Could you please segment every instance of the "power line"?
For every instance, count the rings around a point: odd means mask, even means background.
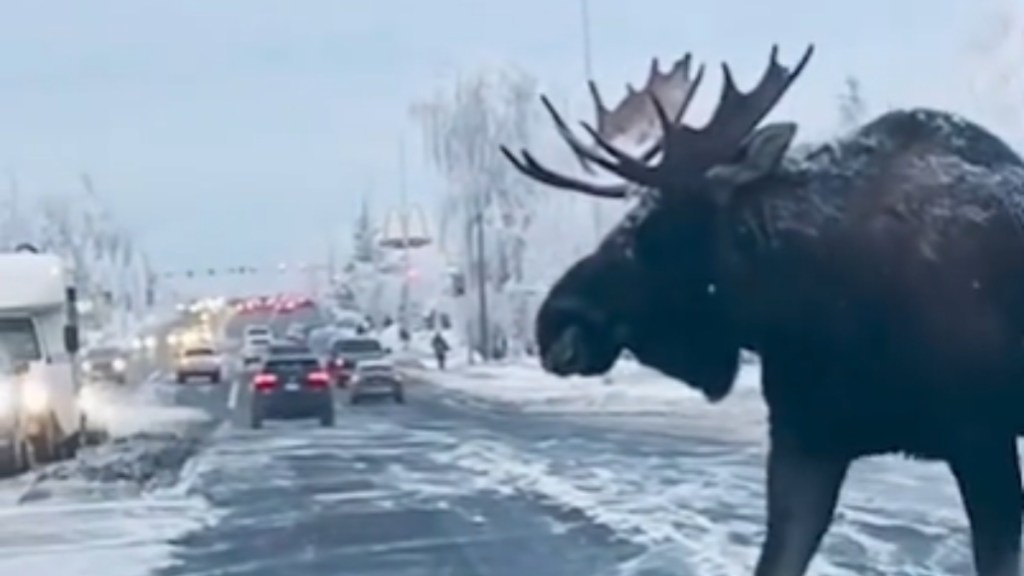
[[[589,0],[580,0],[580,11],[582,34],[582,44],[583,68],[586,82],[594,81],[592,48],[590,19]],[[599,203],[595,200],[591,199],[592,218],[595,236],[600,240],[600,236],[603,229],[600,207]]]

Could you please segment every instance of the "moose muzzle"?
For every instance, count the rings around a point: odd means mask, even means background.
[[[577,326],[569,326],[563,330],[555,340],[542,354],[542,365],[545,370],[560,376],[565,376],[578,373],[585,368],[587,360],[587,353],[581,328]]]

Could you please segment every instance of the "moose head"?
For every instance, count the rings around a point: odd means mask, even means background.
[[[595,375],[608,371],[626,348],[642,362],[701,390],[710,400],[722,399],[730,390],[738,368],[743,337],[732,323],[732,304],[720,281],[729,273],[732,255],[727,226],[735,206],[764,186],[777,186],[778,169],[797,131],[794,123],[773,123],[757,128],[807,64],[814,50],[811,45],[791,71],[777,62],[778,48],[773,46],[769,64],[757,87],[746,93],[737,89],[729,65],[723,64],[724,85],[716,108],[706,126],[696,129],[682,123],[683,116],[703,77],[703,66],[691,76],[689,54],[680,59],[669,73],[662,75],[655,64],[642,92],[631,91],[619,106],[608,112],[592,84],[591,89],[598,112],[598,129],[582,123],[595,145],[589,146],[576,137],[546,97],[541,98],[560,135],[578,157],[620,178],[623,182],[603,185],[553,172],[524,150],[519,158],[503,146],[501,150],[518,171],[541,183],[602,198],[622,199],[638,197],[638,204],[592,253],[575,262],[552,287],[536,318],[536,334],[544,369],[559,375]],[[643,132],[648,126],[657,126],[658,136],[640,155],[630,155],[609,140],[618,134]]]

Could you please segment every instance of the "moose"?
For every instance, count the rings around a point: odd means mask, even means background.
[[[754,572],[759,576],[804,575],[830,523],[850,464],[861,457],[890,453],[945,462],[958,486],[969,523],[975,569],[980,576],[1019,576],[1022,494],[1016,439],[1024,430],[1024,161],[1001,140],[976,124],[949,113],[921,108],[886,112],[835,142],[803,152],[794,146],[795,122],[761,123],[810,62],[813,44],[791,68],[779,64],[777,45],[757,86],[745,93],[737,87],[727,63],[718,105],[701,129],[684,123],[683,116],[703,77],[703,65],[693,74],[686,55],[669,74],[653,73],[628,110],[605,108],[596,97],[598,111],[617,116],[618,126],[657,126],[656,136],[633,155],[585,122],[592,144],[577,137],[546,98],[542,100],[562,138],[581,160],[616,176],[620,182],[602,184],[552,171],[523,149],[518,156],[503,145],[502,152],[519,172],[540,183],[601,198],[632,199],[637,203],[593,252],[578,260],[553,284],[537,315],[535,329],[543,368],[559,376],[607,373],[625,349],[644,364],[697,389],[712,403],[730,394],[743,349],[761,357],[761,390],[768,408],[767,533]]]

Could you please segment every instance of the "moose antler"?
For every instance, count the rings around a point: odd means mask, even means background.
[[[647,81],[640,92],[627,83],[627,94],[612,110],[606,107],[595,82],[591,80],[588,85],[595,107],[596,131],[606,142],[614,142],[628,136],[638,145],[658,135],[659,122],[651,99],[656,99],[675,121],[682,117],[703,77],[703,66],[699,67],[696,75],[691,76],[692,55],[688,53],[676,61],[668,72],[661,73],[658,58],[653,58]],[[646,152],[643,156],[656,154],[657,150]]]
[[[662,138],[643,154],[635,157],[621,150],[597,129],[583,122],[584,129],[588,132],[603,155],[577,139],[547,99],[542,100],[563,139],[581,159],[592,162],[627,181],[623,184],[603,186],[558,174],[541,165],[525,150],[522,162],[503,146],[502,151],[518,170],[529,177],[550,185],[602,197],[620,198],[628,196],[638,188],[661,188],[680,174],[698,173],[734,155],[737,148],[771,110],[808,63],[814,48],[812,44],[791,71],[777,62],[778,46],[772,47],[769,65],[756,87],[746,94],[737,89],[729,66],[723,63],[724,85],[718,104],[706,127],[697,130],[679,122],[702,77],[702,69],[687,86],[679,107],[671,114],[657,94],[647,94],[646,98],[662,133]],[[649,165],[660,149],[663,153],[658,165]],[[688,68],[688,54],[674,68]]]
[[[649,138],[659,125],[657,113],[651,101],[656,99],[663,109],[671,110],[675,122],[682,117],[703,77],[703,65],[699,68],[696,75],[691,76],[692,55],[688,53],[673,64],[669,72],[661,73],[657,58],[653,59],[647,81],[640,91],[627,84],[627,95],[612,110],[605,106],[595,83],[590,80],[589,85],[596,112],[597,132],[603,140],[612,141],[631,134],[639,144]],[[644,177],[646,165],[661,151],[661,142],[656,142],[643,153],[639,164],[626,162],[613,163],[599,153],[600,147],[586,144],[578,139],[546,96],[542,96],[541,100],[561,137],[569,146],[587,172],[592,172],[590,163],[596,164],[613,173],[624,171],[631,176],[627,180]],[[578,191],[605,198],[624,198],[637,192],[636,184],[599,185],[558,174],[537,162],[528,152],[523,151],[521,161],[505,147],[501,147],[502,152],[519,171],[532,178],[548,185]]]
[[[737,88],[730,67],[723,62],[723,88],[717,105],[711,118],[703,128],[697,129],[682,125],[668,118],[668,112],[663,109],[657,111],[664,134],[665,152],[662,165],[674,164],[699,169],[705,169],[715,163],[730,158],[741,143],[774,107],[805,67],[813,53],[815,46],[809,45],[800,60],[791,70],[778,63],[778,46],[773,44],[770,55],[769,64],[755,88],[745,94]],[[659,108],[659,102],[651,101],[654,108]]]
[[[699,174],[716,164],[732,157],[742,142],[771,110],[803,70],[813,53],[813,45],[808,46],[798,63],[790,70],[778,63],[778,46],[774,45],[771,51],[769,65],[755,88],[745,93],[737,89],[729,66],[723,63],[724,84],[717,106],[709,122],[702,129],[694,129],[669,116],[663,105],[655,98],[650,99],[663,134],[660,143],[664,150],[658,166],[648,166],[642,159],[632,158],[588,125],[583,125],[601,150],[617,160],[617,164],[606,163],[600,165],[610,171],[643,187],[662,188],[681,174]]]

